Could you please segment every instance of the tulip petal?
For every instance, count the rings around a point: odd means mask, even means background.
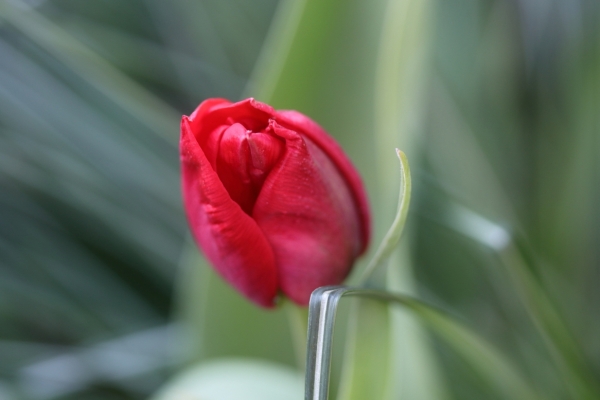
[[[220,141],[216,169],[217,175],[232,199],[241,206],[245,213],[250,214],[256,198],[260,189],[259,186],[254,185],[250,177],[249,167],[250,163],[250,152],[247,139],[247,130],[240,123],[235,123],[225,130]]]
[[[205,115],[216,109],[232,104],[231,102],[225,99],[219,98],[211,98],[202,102],[194,111],[188,118],[191,121],[199,121],[203,119]],[[192,128],[196,128],[196,127],[192,122]]]
[[[189,123],[192,132],[194,132],[196,139],[205,153],[214,170],[216,167],[216,160],[218,153],[218,147],[223,133],[228,126],[224,121],[212,118],[212,126],[208,130],[206,121],[210,113],[217,109],[225,107],[232,104],[228,100],[219,98],[213,98],[203,101],[188,118]]]
[[[269,173],[279,160],[284,152],[284,141],[279,137],[266,133],[261,132],[257,133],[252,133],[247,140],[249,147],[251,159],[251,166],[250,173],[253,183],[261,188]]]
[[[180,149],[182,168],[183,198],[188,219],[195,238],[206,256],[223,278],[257,304],[271,308],[277,292],[277,273],[273,252],[268,241],[253,219],[243,211],[237,203],[232,200],[216,173],[208,161],[193,132],[188,118],[184,116],[182,120]]]
[[[203,142],[212,131],[220,125],[231,125],[234,123],[240,123],[247,129],[258,133],[268,126],[268,121],[272,118],[275,113],[274,109],[268,105],[250,98],[239,102],[234,103],[221,99],[210,99],[203,102],[190,117],[191,126],[203,149]]]
[[[231,105],[232,103],[225,99],[217,98],[214,98],[203,101],[188,118],[192,130],[195,134],[196,138],[204,149],[203,141],[206,141],[216,126],[226,124],[225,120],[219,120],[215,118],[208,117],[215,112],[214,111]],[[206,122],[208,118],[210,118],[214,126],[209,126]]]
[[[352,264],[362,247],[362,240],[359,228],[360,218],[356,211],[350,190],[335,164],[316,144],[293,131],[284,128],[272,121],[270,127],[274,133],[286,141],[285,154],[266,179],[253,211],[253,217],[271,244],[275,257],[281,290],[294,301],[300,304],[307,304],[312,291],[320,286],[338,284],[346,277]]]
[[[301,133],[313,142],[331,159],[338,169],[351,189],[351,194],[359,211],[361,220],[360,228],[362,235],[362,246],[359,254],[362,254],[366,249],[370,239],[370,216],[368,200],[360,176],[350,160],[336,141],[328,135],[324,129],[313,120],[299,112],[292,110],[282,110],[276,112],[276,119],[277,123],[287,128]]]

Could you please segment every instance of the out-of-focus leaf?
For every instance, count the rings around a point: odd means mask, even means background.
[[[346,351],[340,386],[339,399],[383,398],[388,384],[390,361],[390,319],[388,307],[384,304],[364,301],[357,301],[350,315],[349,336],[346,341]],[[403,230],[410,202],[411,184],[410,170],[405,154],[396,149],[399,160],[402,179],[398,201],[398,208],[396,217],[378,249],[366,268],[361,279],[362,284],[374,273],[376,268],[382,266],[397,246]]]
[[[418,315],[429,327],[437,335],[470,364],[473,366],[473,370],[479,375],[498,393],[507,399],[541,399],[514,366],[500,353],[476,335],[447,316],[436,310],[419,302],[408,300],[402,303]]]
[[[154,396],[151,400],[237,400],[241,399],[250,400],[302,400],[304,391],[304,382],[300,374],[286,366],[250,359],[224,359],[198,364],[182,372]]]
[[[425,144],[423,140],[425,113],[425,89],[431,67],[431,44],[433,24],[433,3],[428,1],[388,1],[379,44],[374,97],[375,113],[375,138],[377,153],[376,164],[379,178],[376,207],[380,210],[377,223],[386,224],[385,219],[390,220],[394,212],[394,190],[396,182],[400,182],[398,169],[391,165],[392,158],[384,156],[393,147],[402,148],[411,160],[413,170],[420,168],[421,146]],[[447,394],[438,369],[438,364],[429,346],[425,332],[418,321],[403,309],[390,308],[391,343],[389,376],[386,399],[394,399],[401,397],[416,399],[446,398]],[[378,279],[390,290],[410,294],[416,294],[412,259],[413,243],[413,225],[409,222],[403,244],[391,254],[387,273]]]
[[[33,8],[21,8],[4,0],[0,4],[0,17],[8,21],[33,40],[70,67],[97,90],[106,95],[113,102],[143,123],[153,132],[162,137],[169,143],[174,143],[177,136],[171,133],[179,118],[179,114],[163,101],[132,80],[78,40],[70,35],[60,27],[47,19]]]
[[[596,385],[585,364],[583,357],[583,352],[566,325],[564,318],[560,315],[550,299],[531,272],[534,267],[527,258],[509,233],[502,227],[464,208],[454,207],[453,211],[449,213],[449,224],[462,233],[493,249],[497,253],[506,272],[510,279],[516,293],[538,329],[540,335],[548,348],[549,353],[563,377],[563,383],[577,398],[592,399],[598,396]]]
[[[179,298],[178,317],[183,323],[184,340],[181,346],[183,361],[187,364],[213,358],[239,356],[267,359],[291,366],[295,365],[296,360],[287,317],[285,310],[281,307],[275,310],[264,310],[252,304],[222,280],[211,268],[192,243],[190,243],[181,263],[182,270],[178,288],[180,297]]]
[[[342,376],[337,400],[359,400],[371,398],[383,399],[389,384],[390,350],[390,318],[388,305],[378,301],[355,299],[351,311],[349,323],[349,334],[346,340],[346,352],[343,359]]]

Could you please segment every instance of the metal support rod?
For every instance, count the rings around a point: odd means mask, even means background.
[[[411,300],[407,297],[380,290],[340,286],[327,286],[316,289],[312,294],[309,305],[306,372],[305,385],[305,400],[327,400],[328,396],[332,349],[335,318],[339,302],[343,296],[358,296],[403,303]]]

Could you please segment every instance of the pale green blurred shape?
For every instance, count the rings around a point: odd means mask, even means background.
[[[304,398],[304,383],[302,375],[290,368],[286,368],[276,364],[263,361],[253,361],[241,359],[222,359],[205,363],[184,371],[152,397],[153,400],[294,400],[300,400]]]

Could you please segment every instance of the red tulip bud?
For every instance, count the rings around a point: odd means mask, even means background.
[[[370,218],[366,194],[357,171],[337,143],[315,122],[297,111],[278,111],[251,98],[234,104],[222,99],[209,99],[200,104],[191,116],[182,118],[180,145],[184,204],[188,220],[195,239],[208,259],[222,277],[248,298],[261,306],[272,307],[277,293],[282,292],[298,304],[306,305],[313,290],[320,286],[338,284],[347,276],[354,261],[367,248],[370,232]]]

